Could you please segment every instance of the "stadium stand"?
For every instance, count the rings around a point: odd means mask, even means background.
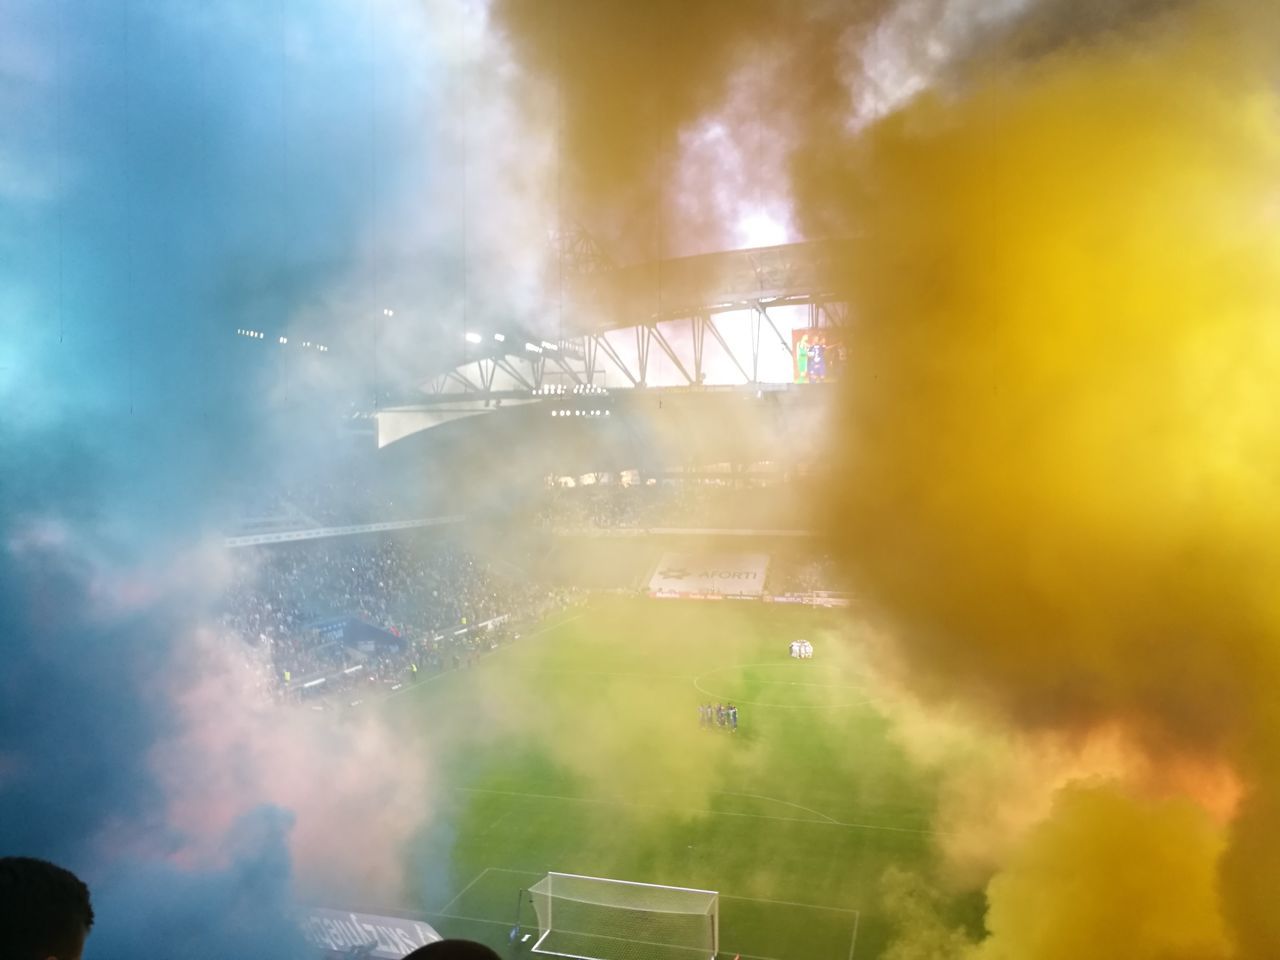
[[[538,617],[574,599],[570,591],[549,589],[508,564],[501,570],[455,544],[426,535],[333,537],[260,548],[245,556],[224,599],[223,630],[246,643],[254,663],[270,674],[272,684],[282,693],[327,692],[364,683],[397,684],[419,674],[428,675],[469,663],[481,652],[508,640],[521,621]]]

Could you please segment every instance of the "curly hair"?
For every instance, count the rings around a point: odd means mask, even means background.
[[[45,960],[49,957],[75,956],[94,920],[88,887],[71,872],[44,860],[25,857],[0,857],[0,943],[5,946],[4,956],[19,960]]]

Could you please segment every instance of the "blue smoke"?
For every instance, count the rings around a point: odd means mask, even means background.
[[[324,378],[312,388],[297,354],[275,344],[305,315],[310,339],[340,343],[352,318],[325,306],[339,299],[371,309],[398,280],[384,270],[376,287],[354,269],[363,239],[431,167],[427,92],[440,80],[428,50],[414,48],[415,3],[350,0],[144,0],[11,0],[0,15],[0,469],[0,852],[48,857],[81,873],[93,889],[100,919],[85,956],[288,957],[303,949],[287,923],[291,878],[286,845],[290,815],[266,806],[240,825],[221,869],[200,872],[174,868],[164,856],[182,845],[166,818],[148,753],[175,721],[162,682],[184,660],[181,646],[213,602],[199,587],[169,588],[134,605],[103,605],[102,571],[157,568],[210,533],[226,514],[228,491],[251,477],[270,487],[272,475],[299,454],[281,438],[326,429],[335,406],[367,389],[368,368],[336,351]],[[288,378],[298,383],[284,431],[272,389]],[[236,328],[262,330],[270,339],[239,338]]]

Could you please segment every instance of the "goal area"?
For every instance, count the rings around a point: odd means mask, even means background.
[[[552,872],[529,888],[539,927],[539,936],[532,949],[534,953],[588,960],[713,960],[719,948],[719,894],[713,891]]]

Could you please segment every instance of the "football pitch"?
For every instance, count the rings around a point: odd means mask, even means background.
[[[890,933],[877,893],[882,872],[891,865],[928,874],[934,866],[933,785],[893,744],[843,613],[760,603],[606,598],[561,614],[473,666],[403,691],[380,705],[391,721],[435,732],[438,808],[432,824],[408,854],[411,908],[446,934],[485,941],[505,956],[526,956],[538,933],[525,889],[551,871],[720,891],[720,956],[785,960],[868,960],[881,955]],[[699,703],[736,704],[739,729],[699,726]],[[788,643],[801,637],[814,643],[812,660],[789,659]],[[616,957],[645,957],[644,945],[616,943]],[[508,936],[517,922],[523,926],[512,944]]]

